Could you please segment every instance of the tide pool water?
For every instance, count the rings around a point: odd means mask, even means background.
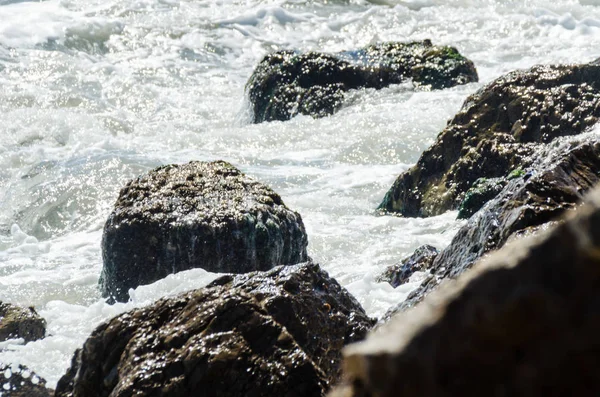
[[[425,243],[444,248],[461,225],[453,212],[425,220],[376,215],[375,209],[397,175],[414,163],[470,94],[503,73],[542,63],[590,62],[600,56],[600,2],[595,0],[404,0],[181,0],[51,0],[39,2],[0,0],[0,300],[24,306],[33,305],[48,322],[48,338],[24,345],[18,340],[2,343],[1,363],[27,365],[53,387],[69,365],[72,354],[98,324],[124,311],[150,303],[163,296],[201,287],[218,276],[197,268],[134,290],[131,303],[108,305],[101,298],[96,284],[102,267],[100,245],[103,225],[122,186],[130,179],[161,164],[224,159],[279,192],[287,205],[302,214],[309,237],[309,255],[358,298],[370,315],[378,316],[403,299],[420,282],[420,273],[399,289],[375,282],[375,276]],[[426,40],[442,45],[452,45],[475,62],[482,82],[440,91],[415,91],[410,83],[374,90],[350,92],[344,108],[333,116],[317,120],[303,116],[287,121],[250,125],[243,88],[255,65],[270,51],[282,49],[337,51],[353,49],[381,41]]]

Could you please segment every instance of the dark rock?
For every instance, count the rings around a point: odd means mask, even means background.
[[[252,107],[253,123],[276,120],[287,120],[299,114],[321,117],[333,114],[342,106],[345,92],[351,89],[364,88],[373,88],[378,89],[412,79],[415,85],[436,89],[445,88],[478,80],[477,73],[472,62],[459,54],[456,48],[433,46],[429,39],[421,42],[401,43],[394,42],[372,45],[356,51],[350,51],[333,54],[327,54],[315,52],[299,53],[292,51],[280,51],[267,55],[259,64],[248,81],[246,89]]]
[[[130,182],[122,190],[105,227],[102,241],[103,267],[101,278],[102,294],[120,301],[128,300],[128,289],[151,283],[173,273],[199,267],[214,272],[242,273],[257,270],[266,270],[275,266],[299,263],[307,260],[307,235],[300,215],[287,208],[279,195],[268,187],[248,177],[227,162],[193,162],[182,165],[171,165],[160,167]]]
[[[53,390],[46,388],[46,381],[30,371],[26,368],[21,366],[8,366],[0,364],[0,396],[5,397],[49,397],[53,395]]]
[[[461,110],[440,134],[434,144],[422,154],[416,165],[399,176],[385,196],[379,208],[384,211],[400,213],[405,216],[433,216],[459,207],[467,191],[477,179],[504,177],[514,170],[527,168],[531,162],[531,155],[558,137],[579,134],[595,123],[600,115],[600,65],[596,64],[576,65],[537,66],[525,71],[512,72],[494,81],[467,99]]]
[[[147,396],[321,396],[338,377],[342,345],[363,339],[373,323],[355,299],[315,264],[306,263],[293,266],[280,266],[269,271],[242,275],[228,275],[216,280],[208,286],[176,297],[163,299],[152,305],[123,314],[98,327],[74,356],[71,368],[57,385],[56,397]]]
[[[413,310],[398,316],[369,336],[366,341],[346,348],[344,362],[346,385],[331,396],[385,397],[390,396],[565,396],[594,396],[600,394],[600,363],[598,359],[600,322],[598,307],[600,295],[600,190],[595,190],[587,205],[581,207],[563,223],[544,234],[521,240],[496,253],[467,274],[441,288]]]
[[[22,338],[26,342],[33,341],[44,338],[46,331],[46,321],[38,315],[33,307],[23,308],[7,303],[0,302],[0,342],[12,339]]]
[[[486,254],[503,246],[512,236],[520,234],[527,235],[540,228],[545,224],[554,220],[566,211],[577,208],[587,191],[600,181],[600,138],[595,135],[570,138],[544,149],[529,170],[521,176],[510,180],[501,193],[478,212],[460,229],[448,247],[442,251],[434,260],[430,270],[433,275],[408,296],[407,300],[386,314],[385,320],[396,312],[405,310],[417,304],[443,280],[458,277]]]
[[[427,244],[416,249],[414,253],[399,264],[393,265],[387,268],[384,273],[377,277],[376,281],[381,282],[388,282],[391,286],[395,288],[408,281],[412,274],[417,271],[428,271],[434,260],[440,252],[434,247]]]
[[[504,178],[478,178],[466,193],[464,199],[460,205],[457,219],[468,219],[480,209],[486,203],[498,195],[506,185],[508,179]]]

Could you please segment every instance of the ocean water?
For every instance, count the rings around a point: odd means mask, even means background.
[[[44,1],[0,0],[0,300],[35,308],[48,321],[48,338],[27,344],[17,340],[2,343],[1,363],[26,365],[54,386],[69,364],[73,352],[100,322],[131,308],[148,304],[160,297],[203,286],[218,276],[196,268],[134,290],[130,303],[111,305],[104,303],[96,287],[101,268],[100,240],[104,223],[124,182],[158,165],[199,160],[225,159],[280,193],[287,205],[302,214],[309,237],[309,254],[354,295],[372,316],[379,316],[402,299],[418,284],[420,275],[398,290],[374,281],[376,275],[423,244],[445,247],[460,226],[453,212],[425,220],[376,215],[375,209],[396,176],[417,160],[469,94],[503,73],[537,64],[587,62],[600,57],[600,1],[596,0],[244,0],[50,0]],[[482,82],[435,92],[415,91],[410,84],[352,92],[338,114],[318,120],[301,116],[289,121],[249,125],[244,86],[255,65],[270,51],[281,49],[335,51],[353,49],[375,42],[417,40],[429,38],[436,44],[453,45],[475,62]]]

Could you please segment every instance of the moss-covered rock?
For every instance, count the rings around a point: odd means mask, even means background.
[[[458,209],[465,198],[465,194],[477,179],[504,177],[512,170],[525,169],[531,164],[533,154],[558,137],[579,134],[595,123],[600,115],[600,65],[596,64],[536,66],[528,70],[512,72],[494,81],[467,99],[460,111],[439,135],[435,143],[423,153],[415,166],[399,176],[385,196],[379,208],[385,211],[399,213],[405,216],[431,216],[440,214],[448,210]]]
[[[291,51],[280,51],[267,55],[255,69],[246,86],[246,90],[251,105],[253,122],[257,123],[275,120],[287,120],[299,114],[321,117],[333,114],[342,106],[345,92],[351,89],[366,88],[379,89],[411,79],[416,85],[433,89],[440,89],[478,80],[477,73],[472,62],[463,56],[453,47],[433,46],[429,40],[419,42],[401,43],[395,42],[372,45],[359,50],[330,54],[314,52],[302,53]]]
[[[497,194],[501,192],[507,182],[507,178],[479,178],[474,183],[468,191],[467,191],[463,200],[459,207],[457,219],[467,219],[480,209],[487,202],[497,196]]]
[[[103,269],[100,282],[103,295],[121,301],[128,300],[128,289],[156,281],[170,274],[193,268],[201,268],[214,272],[242,273],[257,270],[267,270],[275,266],[299,263],[307,260],[307,235],[300,215],[286,207],[279,195],[263,184],[248,177],[230,164],[221,161],[211,162],[193,162],[181,165],[171,165],[160,167],[128,183],[121,191],[113,211],[105,225],[102,241]]]

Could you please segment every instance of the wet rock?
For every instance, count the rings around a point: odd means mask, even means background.
[[[296,264],[307,260],[307,235],[300,215],[286,207],[280,196],[268,187],[248,177],[227,162],[193,162],[181,165],[171,165],[160,167],[130,182],[122,190],[104,229],[102,242],[103,266],[101,284],[103,296],[122,301],[128,300],[128,289],[151,283],[172,273],[199,267],[212,272],[242,273],[257,270],[266,270],[278,265]]]
[[[455,48],[435,46],[428,40],[419,42],[401,43],[395,42],[372,45],[359,50],[330,54],[314,52],[302,53],[291,51],[280,51],[268,55],[260,62],[247,83],[246,90],[251,104],[253,123],[276,120],[287,120],[299,114],[321,117],[333,114],[342,106],[345,92],[351,89],[366,88],[379,89],[411,79],[415,85],[436,89],[445,88],[478,80],[477,73],[472,62],[461,55]]]
[[[448,247],[440,252],[431,265],[432,276],[424,281],[421,286],[411,293],[406,300],[386,314],[384,320],[388,319],[395,313],[413,307],[444,280],[453,279],[472,267],[478,260],[491,251],[501,248],[512,237],[530,234],[556,219],[566,211],[575,209],[580,205],[585,193],[600,181],[600,137],[595,134],[587,134],[580,137],[564,138],[554,145],[543,150],[530,169],[520,176],[510,180],[502,192],[489,202],[460,229]]]
[[[33,341],[44,338],[46,331],[46,321],[38,315],[33,307],[23,308],[4,302],[0,302],[0,342],[12,339],[22,339],[26,342]]]
[[[57,385],[56,397],[94,396],[226,396],[322,396],[330,383],[338,379],[342,348],[345,344],[362,339],[373,324],[358,302],[314,262],[291,266],[280,266],[266,272],[224,276],[206,287],[171,298],[163,299],[152,305],[123,314],[98,327],[74,356],[71,368]]]
[[[600,395],[600,365],[598,359],[598,333],[600,329],[600,314],[597,303],[600,298],[600,192],[596,189],[586,206],[581,207],[566,221],[544,234],[521,240],[499,251],[472,270],[430,296],[414,310],[398,316],[369,336],[366,341],[346,348],[344,365],[347,384],[332,396],[404,396],[487,396]]]
[[[53,395],[53,390],[46,388],[46,381],[22,366],[13,365],[13,366],[0,365],[0,396],[5,397],[49,397]]]
[[[428,271],[439,252],[436,248],[430,245],[425,245],[416,249],[414,253],[399,264],[393,265],[387,268],[381,275],[377,277],[377,282],[388,282],[391,286],[395,288],[408,281],[412,274],[413,274],[417,271]]]
[[[459,113],[451,120],[432,146],[423,153],[415,166],[399,176],[385,196],[379,208],[384,211],[400,213],[405,216],[433,216],[452,209],[458,209],[468,190],[477,179],[505,177],[512,171],[527,168],[531,162],[531,155],[558,137],[579,134],[595,123],[600,115],[600,65],[595,64],[575,65],[536,66],[528,70],[512,72],[494,81],[467,99]]]
[[[468,219],[480,209],[486,203],[498,195],[506,185],[508,179],[504,178],[479,178],[466,193],[464,199],[460,205],[457,219]]]

